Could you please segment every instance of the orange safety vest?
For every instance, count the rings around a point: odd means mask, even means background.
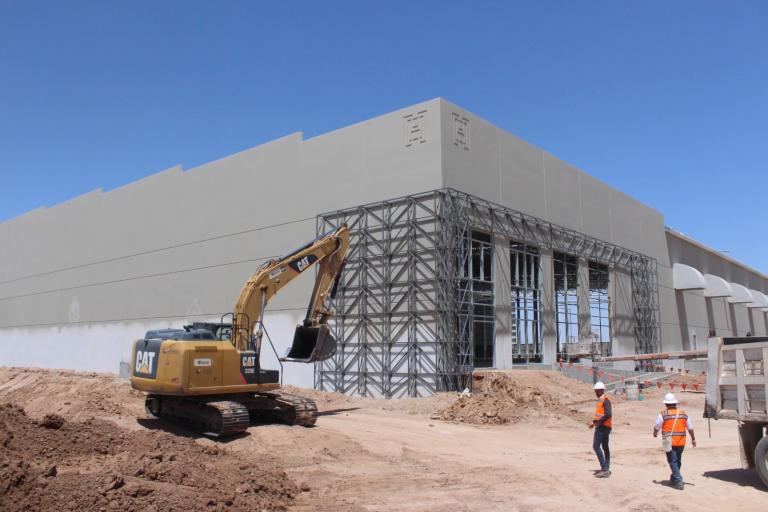
[[[672,447],[682,447],[686,445],[686,429],[688,416],[683,410],[675,409],[665,409],[667,410],[660,411],[663,419],[662,429],[662,433],[671,433]]]
[[[605,394],[599,397],[596,407],[594,416],[593,420],[598,421],[605,413],[605,408],[604,401],[611,399]],[[604,421],[603,424],[605,427],[612,428],[612,417]]]

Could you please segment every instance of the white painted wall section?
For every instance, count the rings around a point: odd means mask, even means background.
[[[147,330],[167,328],[179,328],[192,321],[184,317],[172,320],[65,325],[49,327],[33,327],[0,329],[0,345],[3,349],[0,359],[0,366],[39,367],[117,373],[121,361],[129,362],[133,341],[142,337]],[[264,323],[278,355],[284,356],[292,343],[295,327],[301,321],[301,312],[289,313],[266,313]],[[314,364],[284,363],[283,383],[312,389],[314,380]],[[265,338],[260,363],[264,369],[280,369],[279,362]],[[196,318],[197,321],[219,321],[218,318]]]

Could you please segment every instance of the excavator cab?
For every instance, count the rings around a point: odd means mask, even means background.
[[[336,340],[330,332],[328,325],[322,324],[318,326],[311,326],[297,325],[292,344],[284,357],[279,359],[284,362],[294,362],[311,363],[323,361],[330,358],[335,354],[336,348]]]

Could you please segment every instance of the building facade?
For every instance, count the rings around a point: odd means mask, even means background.
[[[51,208],[39,208],[0,225],[0,364],[112,371],[129,355],[131,341],[150,329],[177,326],[196,320],[217,320],[232,309],[242,283],[264,262],[298,246],[333,224],[350,224],[353,246],[341,285],[334,327],[340,347],[335,358],[315,367],[287,363],[284,382],[374,396],[413,396],[459,387],[473,367],[505,368],[583,354],[584,348],[604,354],[683,350],[702,346],[708,335],[767,335],[768,277],[665,226],[662,214],[444,99],[436,99],[309,139],[297,133],[184,172],[179,166],[111,191],[97,190]],[[278,354],[285,351],[309,298],[311,283],[306,278],[293,283],[270,303],[265,321]],[[265,367],[278,366],[270,349],[262,357]]]

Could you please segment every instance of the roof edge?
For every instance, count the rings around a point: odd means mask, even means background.
[[[713,255],[723,259],[741,268],[757,275],[768,281],[768,275],[733,258],[702,243],[675,229],[665,225],[665,232],[670,235],[685,241]]]

